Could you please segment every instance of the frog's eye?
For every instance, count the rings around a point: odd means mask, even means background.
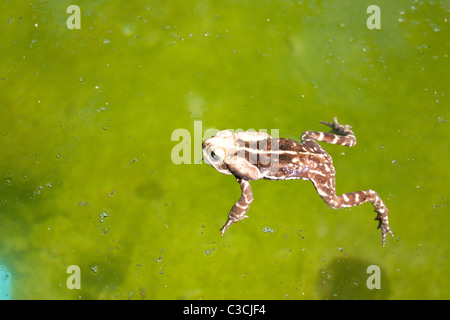
[[[225,153],[223,149],[221,148],[213,148],[215,149],[211,149],[210,152],[211,161],[215,162],[219,162],[224,160],[223,159],[225,158]]]

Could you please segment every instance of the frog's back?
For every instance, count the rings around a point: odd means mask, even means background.
[[[272,145],[274,145],[274,142],[278,141],[278,149],[284,151],[288,151],[302,153],[320,153],[323,151],[311,150],[312,149],[299,142],[291,139],[285,138],[280,138],[276,139],[272,139]]]

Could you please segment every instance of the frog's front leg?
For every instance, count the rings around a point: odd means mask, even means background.
[[[253,197],[251,188],[250,183],[248,180],[237,178],[237,182],[240,184],[241,190],[241,197],[232,208],[228,216],[228,219],[224,226],[221,229],[221,231],[222,237],[226,231],[232,224],[237,222],[243,219],[248,217],[246,214],[250,206],[253,201]]]

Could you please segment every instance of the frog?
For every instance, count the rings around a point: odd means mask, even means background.
[[[298,179],[311,181],[318,194],[329,207],[333,209],[348,208],[370,202],[374,207],[378,224],[378,229],[381,229],[382,245],[385,245],[387,233],[394,237],[389,225],[388,214],[389,210],[377,192],[371,189],[347,193],[336,195],[335,175],[336,171],[333,165],[333,159],[318,142],[322,142],[349,147],[353,147],[356,143],[356,138],[350,125],[341,125],[335,116],[332,122],[319,121],[320,123],[330,127],[332,131],[327,132],[307,130],[301,134],[300,142],[287,138],[273,137],[266,132],[247,131],[233,132],[229,130],[222,130],[202,143],[203,158],[205,162],[222,174],[233,175],[240,186],[241,196],[231,209],[227,219],[221,230],[222,237],[231,225],[248,217],[247,213],[254,199],[250,183],[255,180],[273,180],[278,181]]]

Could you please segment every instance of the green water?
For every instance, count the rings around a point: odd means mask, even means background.
[[[450,299],[449,236],[449,149],[450,125],[449,102],[450,6],[448,1],[375,1],[381,11],[381,30],[366,28],[367,8],[374,1],[75,1],[81,11],[81,29],[67,29],[67,8],[71,1],[1,1],[0,12],[0,262],[11,274],[12,299],[21,299]],[[203,133],[208,129],[279,129],[280,136],[297,139],[304,130],[325,130],[318,120],[331,121],[335,115],[343,123],[352,125],[359,143],[353,148],[324,145],[335,160],[338,193],[375,189],[390,209],[390,224],[396,238],[388,238],[384,249],[371,204],[340,210],[329,209],[308,181],[256,181],[252,183],[255,200],[248,214],[250,218],[231,227],[223,238],[219,231],[241,190],[234,179],[194,160],[199,134],[194,137],[194,121],[201,121]],[[175,129],[185,129],[192,134],[192,163],[175,165],[171,151],[180,142],[171,140]],[[381,289],[368,290],[366,283],[368,265],[380,266]],[[72,265],[80,266],[80,289],[69,289],[67,268]]]

